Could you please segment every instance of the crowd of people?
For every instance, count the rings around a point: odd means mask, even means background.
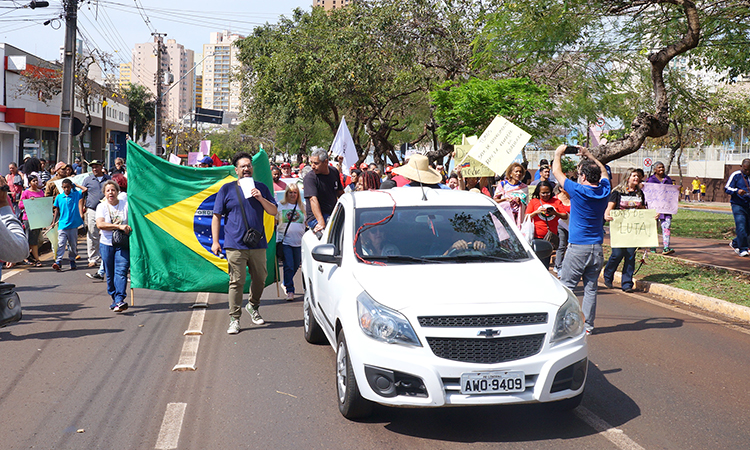
[[[329,162],[329,153],[321,149],[313,151],[308,161],[294,168],[287,162],[271,167],[273,186],[256,183],[247,196],[241,193],[240,182],[224,184],[216,197],[212,227],[212,252],[223,253],[218,239],[221,220],[225,223],[224,248],[229,266],[229,333],[238,334],[246,267],[250,272],[252,281],[246,310],[255,324],[265,323],[259,311],[266,271],[266,242],[262,214],[267,213],[277,217],[277,258],[283,262],[283,283],[287,300],[295,299],[294,277],[300,266],[302,236],[308,228],[319,235],[326,226],[338,198],[345,192],[412,186],[470,191],[491,197],[531,238],[548,240],[556,250],[553,269],[565,285],[572,289],[581,281],[584,287],[583,303],[587,332],[593,331],[596,308],[597,280],[603,267],[604,285],[612,289],[615,270],[623,263],[621,289],[632,292],[636,257],[636,248],[615,248],[605,265],[602,247],[605,222],[612,220],[611,210],[647,208],[643,183],[674,184],[662,162],[656,162],[648,179],[641,169],[630,169],[623,174],[622,181],[613,189],[607,168],[584,147],[577,148],[581,161],[574,174],[563,172],[561,162],[566,146],[556,148],[552,164],[543,159],[534,177],[523,164],[513,163],[499,177],[465,177],[460,165],[450,174],[421,154],[414,154],[403,163],[384,167],[363,163],[344,172],[340,158]],[[78,158],[72,166],[58,161],[50,172],[45,161],[30,156],[20,165],[10,163],[8,176],[0,178],[0,187],[8,193],[0,196],[0,210],[4,227],[0,230],[17,244],[22,230],[25,247],[23,253],[7,247],[0,259],[37,267],[43,267],[38,251],[42,229],[31,229],[24,202],[43,197],[53,197],[53,226],[57,226],[57,242],[52,269],[63,271],[65,251],[70,270],[77,270],[79,256],[77,246],[78,229],[83,226],[86,230],[88,267],[97,270],[86,274],[93,280],[106,280],[112,310],[118,313],[127,309],[126,290],[129,264],[126,166],[120,157],[108,172],[101,161],[89,161],[90,172],[77,186],[69,178],[83,169]],[[739,256],[748,256],[747,226],[750,215],[750,160],[744,160],[741,169],[732,174],[726,184],[736,224],[737,237],[729,244]],[[239,179],[252,176],[252,157],[241,151],[231,160]],[[663,254],[673,254],[670,244],[672,215],[660,213],[658,220],[662,232]],[[366,245],[380,252],[377,236],[369,236]],[[208,156],[199,162],[201,167],[210,167],[214,162]],[[283,199],[277,203],[273,192],[283,193]],[[548,269],[553,262],[548,258],[543,263]],[[700,184],[692,191],[706,192]]]

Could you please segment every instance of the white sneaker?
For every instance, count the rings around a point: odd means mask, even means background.
[[[295,294],[294,293],[288,292],[286,298],[287,301],[293,301],[295,296]]]
[[[264,319],[260,315],[258,310],[252,307],[252,305],[248,303],[245,308],[248,313],[250,314],[252,322],[257,325],[261,325],[265,324],[265,323]]]
[[[739,251],[739,256],[742,257],[746,257],[750,256],[750,253],[747,251],[741,251],[740,253]]]
[[[230,318],[230,322],[229,327],[227,330],[228,335],[229,334],[238,334],[240,331],[240,324],[239,320],[234,318]]]

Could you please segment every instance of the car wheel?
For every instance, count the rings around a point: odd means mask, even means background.
[[[570,411],[574,409],[580,405],[584,395],[583,390],[581,393],[574,397],[554,402],[547,404],[550,410],[559,412]]]
[[[372,403],[363,398],[359,391],[354,374],[348,352],[343,330],[339,330],[337,341],[336,372],[336,380],[339,409],[342,415],[348,419],[355,419],[365,417],[371,413],[372,409]]]
[[[313,315],[312,308],[311,288],[309,285],[304,293],[303,308],[303,327],[305,340],[310,343],[315,344],[323,343],[325,339],[325,336],[320,326]]]

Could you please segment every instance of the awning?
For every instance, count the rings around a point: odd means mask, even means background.
[[[10,125],[4,122],[0,122],[0,134],[18,134],[18,130],[17,130],[13,127]]]

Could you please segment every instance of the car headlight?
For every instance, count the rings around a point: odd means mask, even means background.
[[[357,298],[357,304],[360,327],[365,334],[373,339],[389,343],[394,343],[417,346],[422,346],[417,336],[409,322],[402,314],[394,310],[387,308],[373,300],[366,292],[362,292]]]
[[[554,328],[554,332],[550,342],[554,343],[563,339],[580,335],[584,330],[584,316],[578,303],[578,300],[572,292],[568,291],[568,299],[559,309],[557,313]]]

